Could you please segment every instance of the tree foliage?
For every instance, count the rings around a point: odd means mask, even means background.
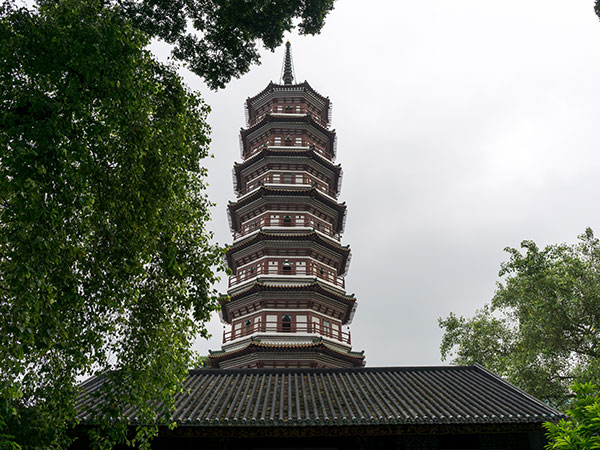
[[[258,42],[273,50],[282,40],[283,33],[297,23],[302,33],[318,33],[334,0],[37,0],[32,8],[18,7],[16,0],[4,0],[0,10],[0,334],[0,446],[21,443],[24,448],[61,447],[68,442],[65,429],[76,417],[77,384],[83,375],[103,374],[105,407],[94,420],[101,425],[95,432],[98,443],[108,446],[128,439],[124,408],[134,406],[141,424],[167,417],[173,398],[196,357],[190,349],[194,337],[207,334],[203,324],[218,304],[211,289],[217,269],[223,269],[222,250],[212,245],[206,227],[209,204],[204,192],[204,171],[200,161],[208,155],[209,129],[205,119],[209,109],[198,95],[187,90],[173,67],[158,63],[146,49],[151,39],[161,39],[174,45],[174,55],[215,89],[247,71],[258,59]],[[151,438],[153,428],[139,428],[136,440]]]
[[[111,410],[96,419],[121,438],[125,429],[118,425],[125,405],[137,405],[139,419],[151,424],[162,411],[153,408],[161,400],[166,410],[195,357],[190,347],[197,334],[207,335],[203,324],[218,304],[211,286],[215,280],[215,268],[222,267],[222,251],[210,243],[211,236],[206,229],[210,205],[204,193],[204,174],[200,161],[208,155],[207,107],[197,95],[187,90],[173,68],[157,63],[145,49],[149,38],[129,23],[119,11],[94,1],[65,0],[42,4],[37,12],[4,4],[0,20],[0,286],[0,411],[7,433],[25,448],[64,446],[66,424],[74,421],[78,379],[93,373],[103,373],[107,379],[106,394],[112,396]]]
[[[289,31],[296,23],[301,34],[314,34],[319,32],[323,26],[327,13],[333,9],[333,0],[110,0],[141,30],[174,45],[173,55],[178,59],[186,62],[191,71],[204,78],[211,88],[222,88],[231,78],[239,76],[247,72],[252,64],[259,62],[258,41],[267,48],[273,50],[281,44],[284,32]]]
[[[561,420],[558,424],[548,423],[544,424],[548,432],[549,444],[545,447],[549,450],[587,450],[600,449],[600,392],[599,387],[591,383],[580,384],[576,383],[573,387],[576,397],[571,408],[567,411],[568,419]]]
[[[525,253],[513,248],[506,249],[511,258],[501,266],[499,275],[505,279],[498,286],[493,300],[470,319],[451,314],[438,322],[444,331],[441,347],[442,358],[453,357],[453,363],[462,364],[481,363],[533,395],[559,407],[567,406],[571,395],[569,386],[574,382],[600,381],[600,244],[589,227],[575,245],[550,245],[541,250],[533,241],[523,241],[521,247]]]

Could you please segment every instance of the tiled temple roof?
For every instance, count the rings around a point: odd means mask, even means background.
[[[239,230],[240,224],[237,219],[236,210],[256,200],[263,200],[267,201],[270,197],[302,197],[313,198],[319,201],[323,204],[337,211],[338,215],[338,219],[335,225],[335,231],[339,233],[343,231],[346,218],[346,202],[340,203],[319,191],[316,187],[292,189],[267,186],[262,186],[259,188],[235,202],[230,202],[227,206],[229,212],[230,224],[233,230]]]
[[[252,97],[249,97],[246,101],[247,104],[251,104],[261,100],[270,94],[276,92],[283,92],[287,91],[296,92],[307,92],[313,95],[322,102],[329,107],[330,101],[328,97],[324,97],[311,87],[307,81],[294,85],[282,85],[274,83],[271,81],[261,92]]]
[[[286,290],[304,291],[306,290],[315,291],[334,298],[347,302],[353,303],[356,301],[353,295],[341,294],[328,288],[317,280],[306,283],[296,283],[285,285],[279,283],[273,284],[266,282],[257,282],[247,289],[231,295],[230,299],[233,300],[247,295],[250,293],[261,291],[273,291]]]
[[[324,136],[329,139],[329,146],[328,150],[330,154],[335,160],[335,150],[336,132],[325,127],[309,115],[296,116],[292,115],[286,116],[285,114],[277,115],[266,114],[260,121],[248,128],[240,130],[240,136],[242,144],[242,153],[245,154],[248,150],[247,145],[247,137],[258,130],[270,124],[281,124],[300,123],[306,126],[310,125]]]
[[[173,419],[182,426],[205,427],[259,426],[403,425],[408,424],[537,424],[547,421],[557,421],[561,414],[479,366],[460,367],[413,367],[334,369],[242,369],[224,370],[210,369],[192,370],[185,381],[183,392],[177,397]],[[94,398],[93,394],[102,384],[102,378],[92,378],[82,385],[83,392],[77,404],[80,418],[85,423],[100,400]],[[132,424],[136,421],[135,412],[128,414]]]
[[[218,360],[231,358],[254,353],[259,350],[263,353],[278,353],[285,352],[286,354],[301,353],[320,353],[344,359],[356,365],[364,365],[364,356],[363,352],[341,351],[327,344],[322,340],[317,338],[313,343],[267,343],[253,340],[245,346],[236,350],[228,351],[211,352],[209,356],[209,362],[216,364]]]
[[[229,296],[222,296],[219,300],[221,307],[222,320],[227,323],[230,323],[231,319],[229,315],[228,304],[237,300],[242,299],[254,293],[261,292],[300,292],[309,291],[318,293],[341,302],[347,306],[347,314],[342,321],[343,324],[348,324],[352,321],[356,308],[356,299],[353,295],[342,294],[331,289],[328,289],[326,285],[318,280],[307,282],[296,283],[286,285],[279,283],[274,284],[267,282],[257,280],[246,289],[234,293]]]
[[[313,198],[338,212],[338,220],[335,228],[337,232],[341,232],[344,226],[346,210],[345,202],[339,203],[323,193],[315,187],[301,188],[292,189],[267,186],[262,186],[259,188],[235,202],[229,202],[228,207],[230,217],[232,221],[231,225],[234,230],[239,229],[239,224],[234,218],[236,217],[235,213],[236,209],[244,206],[254,201],[264,199],[270,196],[289,197],[302,197]]]
[[[291,146],[292,147],[280,147],[276,148],[270,147],[264,147],[259,151],[241,162],[235,162],[233,170],[234,187],[237,191],[241,186],[241,171],[260,161],[264,158],[283,156],[287,157],[304,158],[310,159],[316,163],[325,167],[334,173],[336,189],[338,192],[341,188],[340,181],[343,172],[340,164],[335,164],[328,159],[320,155],[316,150],[308,148],[299,148]]]
[[[232,244],[226,252],[226,257],[229,267],[233,267],[233,262],[232,258],[235,253],[254,244],[269,241],[289,241],[314,242],[340,255],[341,262],[339,269],[339,274],[345,274],[347,271],[347,266],[350,259],[351,252],[348,245],[344,246],[338,242],[325,238],[315,231],[289,232],[279,232],[275,233],[261,230],[257,233],[253,234]]]

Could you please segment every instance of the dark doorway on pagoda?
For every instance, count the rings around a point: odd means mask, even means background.
[[[282,331],[285,332],[290,332],[291,330],[291,320],[292,320],[290,315],[282,315]]]

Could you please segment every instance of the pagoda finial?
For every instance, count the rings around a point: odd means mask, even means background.
[[[291,44],[288,40],[286,43],[286,50],[284,62],[283,67],[282,73],[282,78],[285,85],[291,85],[294,79],[294,73],[291,52]]]

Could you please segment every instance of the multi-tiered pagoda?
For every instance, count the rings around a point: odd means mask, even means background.
[[[281,84],[270,83],[262,92],[246,101],[247,128],[241,130],[240,138],[242,162],[234,165],[234,185],[238,200],[229,204],[228,211],[234,240],[227,254],[227,262],[232,272],[229,280],[228,299],[222,302],[221,319],[231,327],[224,331],[222,351],[211,352],[208,363],[215,368],[309,368],[358,367],[365,365],[363,353],[352,352],[349,328],[356,306],[355,296],[346,294],[344,278],[350,262],[350,248],[340,243],[347,207],[338,201],[341,185],[342,173],[340,165],[334,163],[336,152],[336,133],[330,129],[331,102],[311,88],[307,82],[295,84],[289,41],[287,42]]]

